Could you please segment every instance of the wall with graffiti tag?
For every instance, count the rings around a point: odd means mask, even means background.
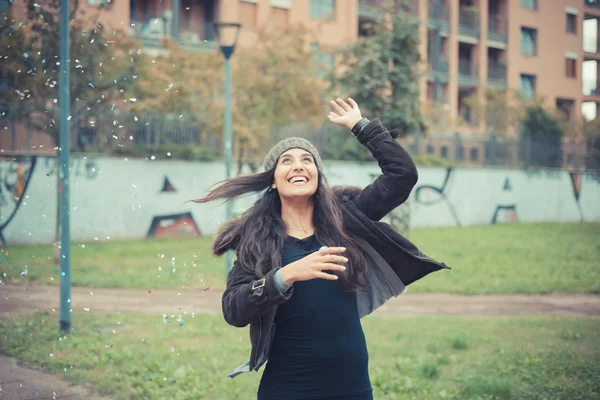
[[[71,209],[71,230],[73,241],[128,239],[213,234],[224,220],[225,208],[221,202],[198,204],[188,201],[203,196],[212,185],[225,177],[223,163],[206,163],[169,160],[73,157],[70,171]],[[418,182],[411,195],[409,206],[403,206],[403,215],[409,215],[410,227],[439,226],[463,226],[514,222],[571,221],[600,221],[600,178],[595,174],[548,170],[420,168]],[[57,216],[57,167],[55,158],[38,156],[4,157],[0,162],[0,243],[19,244],[51,243],[55,240]],[[324,170],[331,185],[351,185],[366,186],[380,173],[376,163],[324,162]],[[252,196],[236,202],[236,210],[241,211],[252,203]]]

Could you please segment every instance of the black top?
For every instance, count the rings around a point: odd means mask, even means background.
[[[269,358],[262,377],[258,392],[258,400],[309,399],[332,399],[364,400],[372,399],[372,391],[368,371],[368,355],[364,333],[361,325],[357,307],[356,293],[343,291],[337,280],[313,279],[312,280],[295,282],[291,298],[278,306],[273,328],[275,332]],[[288,236],[282,255],[282,267],[318,250],[320,246],[314,235],[303,240]]]

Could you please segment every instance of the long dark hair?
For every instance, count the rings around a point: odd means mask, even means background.
[[[235,248],[240,266],[261,278],[272,269],[281,267],[281,256],[285,240],[287,236],[284,223],[281,217],[281,202],[278,192],[269,188],[274,180],[276,165],[268,171],[247,176],[241,176],[218,182],[219,186],[209,191],[207,196],[192,201],[198,204],[220,199],[230,200],[246,194],[264,192],[235,224],[226,223],[213,243],[213,253],[219,256],[229,249]],[[313,198],[314,209],[313,222],[316,239],[322,245],[347,247],[344,255],[349,259],[344,272],[335,272],[343,288],[348,291],[357,291],[365,289],[368,285],[365,276],[366,261],[352,237],[343,231],[343,216],[341,208],[323,173],[319,170],[318,186]]]

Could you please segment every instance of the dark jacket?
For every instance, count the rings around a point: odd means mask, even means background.
[[[333,191],[343,210],[343,225],[347,232],[352,235],[365,255],[367,261],[366,276],[370,284],[368,290],[357,293],[360,318],[369,314],[389,299],[404,292],[406,286],[432,272],[450,267],[423,254],[417,247],[387,224],[378,221],[406,200],[417,181],[417,169],[410,156],[377,119],[364,126],[356,138],[372,153],[383,173],[374,182],[363,189],[356,187],[334,187]],[[250,324],[250,339],[252,348],[249,360],[229,374],[232,378],[243,372],[253,370],[258,371],[268,358],[271,340],[275,332],[274,320],[278,305],[289,299],[293,292],[293,287],[282,293],[275,284],[274,276],[275,270],[270,271],[261,279],[240,267],[236,260],[227,280],[227,287],[222,297],[222,308],[225,320],[233,326],[242,327]],[[215,244],[232,233],[233,221],[217,234]]]

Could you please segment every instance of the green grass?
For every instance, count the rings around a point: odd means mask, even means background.
[[[600,319],[580,317],[543,317],[535,318],[513,317],[431,317],[385,318],[370,316],[363,320],[370,356],[370,375],[376,399],[454,399],[459,400],[600,399],[600,342],[597,337]],[[75,314],[73,319],[75,330],[67,336],[57,332],[57,316],[39,312],[32,317],[13,317],[0,322],[0,351],[16,356],[32,366],[54,373],[116,399],[254,399],[262,371],[244,374],[232,380],[225,375],[246,360],[249,353],[247,328],[237,329],[226,325],[220,316],[194,315],[171,316],[165,324],[161,315],[110,314],[106,315]]]
[[[554,292],[600,294],[600,223],[553,224],[515,224],[457,228],[415,229],[409,237],[427,254],[447,263],[453,270],[437,272],[410,286],[409,292],[444,292],[474,294],[509,293],[542,294]],[[165,240],[149,239],[138,241],[98,242],[72,245],[72,284],[76,286],[149,289],[190,287],[199,288],[207,285],[216,290],[224,289],[224,258],[215,259],[210,252],[211,237]],[[6,247],[0,267],[6,281],[28,280],[58,285],[59,267],[52,262],[52,246],[31,246],[27,247]],[[26,270],[26,276],[20,276]]]

